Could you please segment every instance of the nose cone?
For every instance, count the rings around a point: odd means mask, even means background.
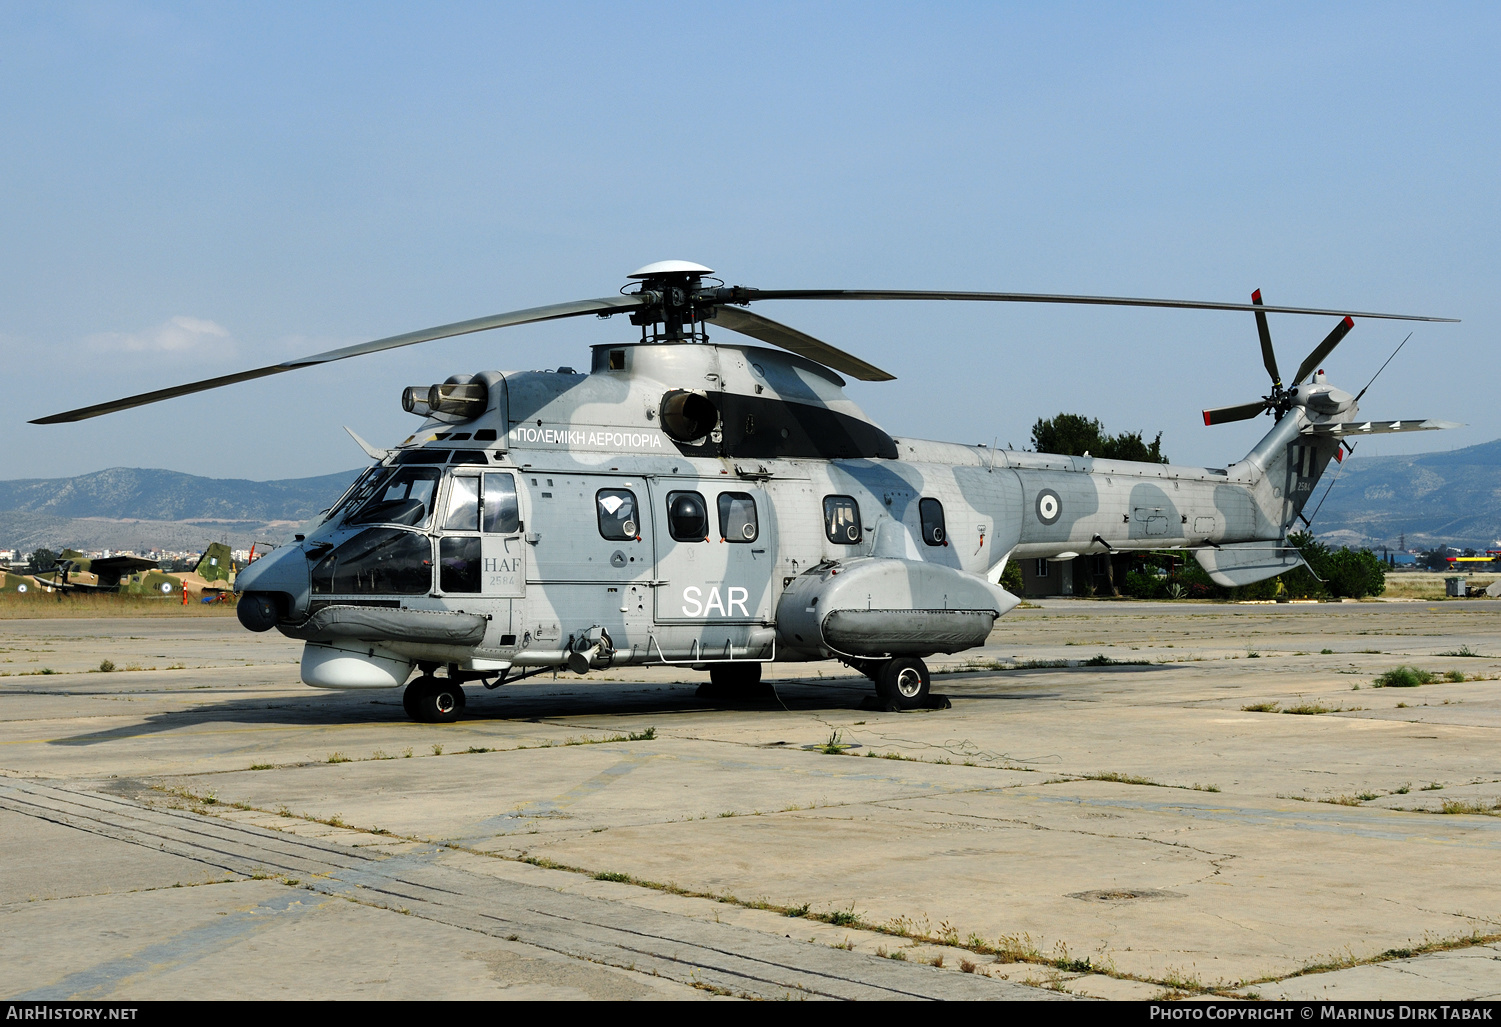
[[[302,545],[294,544],[279,548],[253,562],[238,574],[234,586],[236,593],[280,594],[287,597],[286,612],[293,617],[299,617],[306,613],[310,592],[310,562]]]

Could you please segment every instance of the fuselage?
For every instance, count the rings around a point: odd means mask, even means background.
[[[375,464],[302,540],[250,565],[237,588],[276,596],[278,627],[320,649],[303,671],[308,683],[347,687],[399,684],[413,666],[444,666],[471,673],[564,664],[587,643],[614,663],[827,659],[839,648],[779,629],[799,579],[883,559],[898,569],[931,564],[923,609],[986,605],[998,616],[1016,602],[995,587],[1008,560],[1134,549],[1217,546],[1280,538],[1300,481],[1268,472],[1268,461],[1296,449],[1298,425],[1290,417],[1244,460],[1221,470],[1058,456],[888,436],[843,394],[843,381],[827,368],[781,351],[745,346],[643,345],[595,347],[592,371],[487,372],[465,380],[483,384],[484,408],[478,416],[434,418]],[[873,612],[901,605],[882,584],[865,603]]]

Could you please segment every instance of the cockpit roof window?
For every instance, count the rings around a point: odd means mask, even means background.
[[[396,464],[442,464],[447,462],[451,454],[452,450],[440,449],[417,448],[400,451],[396,457]]]

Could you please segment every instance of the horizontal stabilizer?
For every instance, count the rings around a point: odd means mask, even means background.
[[[1310,424],[1301,430],[1302,435],[1317,435],[1343,438],[1364,435],[1433,430],[1442,430],[1463,427],[1461,423],[1429,419],[1425,420],[1345,422]]]
[[[1214,582],[1224,587],[1234,587],[1252,584],[1275,576],[1303,565],[1303,558],[1297,549],[1278,545],[1272,542],[1254,542],[1237,544],[1227,544],[1215,549],[1203,549],[1195,551],[1195,557]]]

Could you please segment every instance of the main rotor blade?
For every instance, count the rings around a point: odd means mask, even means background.
[[[643,299],[632,294],[556,304],[520,310],[444,325],[344,347],[298,359],[154,391],[35,419],[28,423],[45,424],[72,422],[310,366],[480,331],[594,313],[610,312],[642,306]]]
[[[1265,312],[1257,309],[1255,316],[1265,366],[1274,384],[1274,390],[1281,390],[1281,381],[1270,336],[1268,323]],[[1261,290],[1257,289],[1252,293],[1252,303],[1259,308],[1262,304]]]
[[[1403,320],[1457,323],[1458,319],[1425,316],[1332,309],[1324,309],[1186,300],[1021,293],[886,290],[765,290],[735,286],[720,292],[733,295],[724,302],[749,302],[769,300],[946,300],[1128,306],[1235,311],[1364,317]]]
[[[1308,356],[1300,366],[1292,384],[1294,388],[1300,384],[1322,364],[1324,360],[1354,326],[1352,319],[1347,315],[1335,328]]]
[[[1229,407],[1208,409],[1203,410],[1204,422],[1206,426],[1226,423],[1253,418],[1268,408],[1265,401],[1256,402]]]
[[[864,381],[884,381],[895,380],[895,376],[833,346],[790,327],[746,310],[728,306],[721,306],[712,323],[804,357]]]

